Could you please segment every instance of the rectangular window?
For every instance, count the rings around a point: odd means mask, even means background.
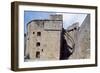
[[[37,32],[37,36],[41,36],[41,32]]]
[[[38,48],[40,46],[40,42],[37,42],[36,45]]]
[[[40,52],[38,50],[36,53],[36,58],[40,58]]]

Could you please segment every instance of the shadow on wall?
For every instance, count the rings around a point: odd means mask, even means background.
[[[60,60],[68,59],[72,54],[74,52],[69,51],[74,49],[68,45],[66,40],[64,36],[66,32],[66,31],[63,27],[61,39],[62,40],[61,43],[60,56]]]

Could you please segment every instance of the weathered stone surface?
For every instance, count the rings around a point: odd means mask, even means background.
[[[27,59],[30,60],[57,60],[62,59],[60,60],[67,59],[85,59],[90,58],[90,15],[88,14],[85,19],[81,25],[80,27],[78,22],[77,22],[68,27],[66,31],[65,28],[63,32],[62,26],[63,24],[62,15],[52,15],[51,14],[50,19],[44,20],[33,20],[30,22],[28,24],[27,29],[28,27],[27,34],[25,37],[26,38],[25,42],[26,41],[25,45],[26,45],[25,51],[26,61]]]
[[[59,60],[60,56],[60,47],[61,43],[60,45],[61,38],[62,24],[63,26],[62,21],[62,15],[57,15],[59,16],[55,15],[53,15],[49,18],[51,19],[45,20],[34,20],[29,23],[28,26],[27,40],[26,45],[26,57],[27,55],[29,56],[29,60]]]
[[[90,16],[89,13],[79,28],[80,29],[75,32],[74,31],[72,32],[76,35],[74,37],[72,36],[74,38],[75,42],[75,50],[72,55],[71,55],[69,59],[83,59],[90,58]],[[73,26],[73,25],[72,24],[72,26]]]

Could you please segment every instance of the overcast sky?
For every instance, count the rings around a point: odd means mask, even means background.
[[[38,19],[48,19],[51,14],[62,14],[63,16],[63,27],[66,29],[68,29],[66,28],[74,23],[79,22],[80,26],[81,25],[87,15],[88,14],[83,14],[79,13],[81,14],[77,13],[79,14],[73,13],[62,13],[48,12],[43,12],[29,11],[24,11],[24,29],[25,27],[24,31],[26,34],[27,30],[27,23],[31,21],[31,20]]]

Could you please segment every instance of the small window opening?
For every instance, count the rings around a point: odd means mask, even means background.
[[[36,45],[37,47],[40,46],[40,42],[37,42]]]
[[[38,50],[36,53],[36,58],[40,58],[40,52]]]
[[[41,32],[37,32],[37,36],[41,36]]]
[[[43,53],[43,48],[42,51]]]
[[[35,34],[35,32],[32,33]]]
[[[74,30],[78,29],[76,28],[75,26]]]

